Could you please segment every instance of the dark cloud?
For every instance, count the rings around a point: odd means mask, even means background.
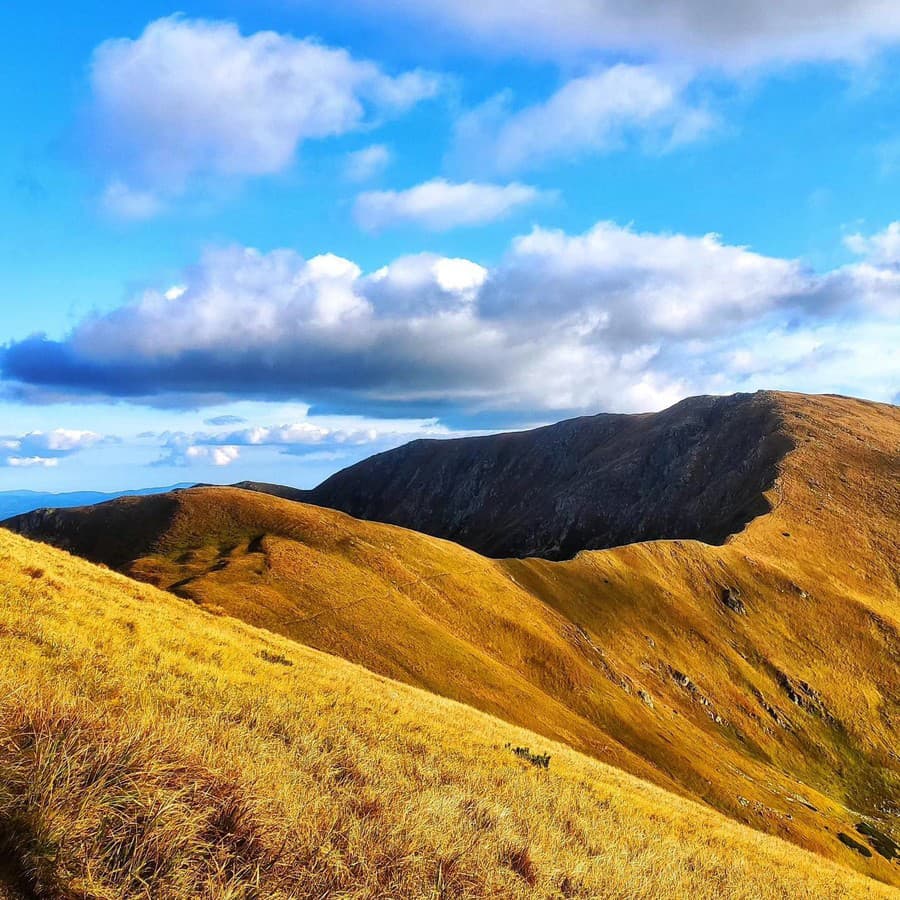
[[[745,0],[739,3],[716,0],[558,0],[554,3],[511,3],[507,0],[377,0],[352,0],[351,7],[383,15],[392,12],[451,27],[468,40],[480,40],[493,52],[527,50],[543,58],[602,51],[652,53],[668,59],[734,68],[777,62],[858,59],[875,50],[896,43],[900,37],[900,6],[878,0],[798,0]]]

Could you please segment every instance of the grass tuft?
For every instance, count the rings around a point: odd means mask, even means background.
[[[284,666],[289,667],[293,666],[293,662],[284,655],[276,652],[272,652],[264,648],[256,653],[257,657],[267,662]]]
[[[525,760],[535,767],[548,770],[551,758],[549,754],[539,754],[531,752],[528,747],[518,747],[511,748],[514,755]]]

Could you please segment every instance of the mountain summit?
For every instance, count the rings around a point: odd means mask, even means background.
[[[292,497],[343,511],[360,518],[395,524],[458,542],[488,556],[566,559],[585,549],[600,549],[651,539],[695,539],[718,544],[769,508],[764,495],[775,481],[777,465],[792,444],[783,427],[781,399],[776,393],[761,394],[690,398],[660,413],[636,415],[603,414],[569,420],[535,430],[452,440],[420,440],[372,457],[337,473],[312,491]]]

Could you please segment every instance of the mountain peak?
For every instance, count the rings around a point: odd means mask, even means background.
[[[447,440],[418,441],[373,457],[337,473],[315,489],[295,498],[341,510],[357,517],[399,525],[455,541],[492,557],[570,558],[584,549],[599,549],[652,539],[696,539],[717,545],[769,508],[764,493],[773,485],[779,463],[793,444],[783,428],[779,395],[761,392],[723,397],[704,396],[687,399],[662,412],[636,415],[607,414],[579,417],[529,431]]]

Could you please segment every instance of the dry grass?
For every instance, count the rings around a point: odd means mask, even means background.
[[[39,897],[78,898],[398,897],[785,898],[889,897],[893,891],[526,731],[227,618],[215,617],[154,589],[7,533],[0,533],[0,843],[3,852]],[[549,770],[539,769],[512,754],[506,743],[552,754]]]
[[[785,460],[771,497],[773,509],[721,548],[688,541],[659,541],[585,554],[567,563],[489,560],[449,542],[258,494],[212,489],[183,492],[174,497],[123,501],[74,519],[88,546],[122,554],[132,545],[138,558],[125,570],[137,577],[176,591],[214,614],[224,613],[520,725],[663,786],[703,801],[733,818],[886,881],[900,883],[900,868],[875,853],[867,858],[838,839],[864,821],[897,837],[900,788],[900,575],[897,571],[897,523],[900,519],[900,413],[896,408],[841,398],[777,397],[785,432],[797,448]],[[722,603],[725,589],[739,598],[739,613]]]

